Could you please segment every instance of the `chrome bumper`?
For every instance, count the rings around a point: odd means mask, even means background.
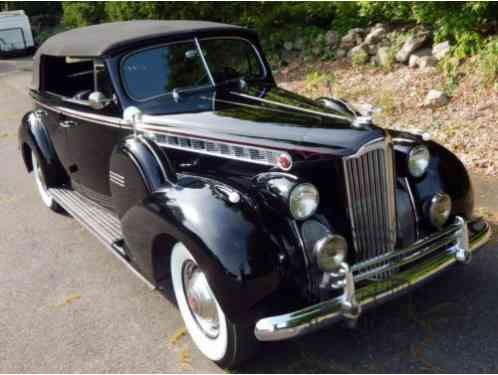
[[[468,263],[472,253],[487,242],[491,234],[491,227],[485,221],[482,228],[475,232],[470,239],[467,224],[462,218],[457,217],[455,222],[445,232],[445,236],[438,235],[423,241],[410,249],[410,258],[420,253],[425,256],[416,264],[403,271],[395,273],[390,279],[372,282],[365,286],[355,290],[355,281],[360,278],[354,276],[354,267],[351,271],[348,266],[344,265],[342,272],[344,279],[342,284],[344,293],[340,296],[290,313],[264,318],[257,322],[255,328],[255,335],[259,341],[275,341],[287,339],[303,335],[343,319],[357,319],[363,310],[369,308],[405,293],[412,288],[421,284],[456,262]],[[406,265],[405,259],[397,261],[392,266]],[[436,255],[429,255],[428,249],[436,253]],[[438,243],[446,244],[436,249]],[[447,247],[443,252],[434,250],[439,250],[443,247]],[[442,236],[444,241],[439,242]]]

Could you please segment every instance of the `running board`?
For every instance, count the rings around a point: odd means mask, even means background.
[[[151,289],[153,290],[157,288],[149,281],[129,262],[124,249],[124,243],[120,220],[113,213],[87,198],[81,194],[73,190],[61,188],[50,188],[48,192],[60,206],[79,222],[91,233],[104,244],[106,248],[110,251],[136,275],[140,279]]]

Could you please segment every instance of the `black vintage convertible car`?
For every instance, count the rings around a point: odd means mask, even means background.
[[[474,216],[472,184],[462,163],[445,148],[420,135],[382,129],[345,101],[332,97],[312,101],[277,87],[255,33],[242,27],[206,22],[178,21],[136,21],[96,25],[64,32],[47,40],[35,54],[31,95],[35,108],[24,116],[19,131],[20,149],[28,171],[32,171],[44,204],[55,211],[64,210],[80,222],[151,288],[172,288],[189,334],[204,355],[222,366],[235,366],[253,353],[258,342],[291,339],[340,320],[355,322],[364,310],[408,291],[457,263],[468,263],[473,253],[490,238],[490,226]]]

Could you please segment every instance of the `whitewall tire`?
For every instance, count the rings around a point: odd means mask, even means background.
[[[179,309],[187,330],[195,344],[206,357],[223,367],[233,367],[245,360],[254,352],[256,341],[252,327],[243,327],[233,323],[228,320],[209,286],[204,274],[190,252],[182,243],[178,242],[173,247],[170,264],[173,287]]]

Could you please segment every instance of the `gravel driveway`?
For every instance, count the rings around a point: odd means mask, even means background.
[[[151,291],[100,245],[98,241],[70,217],[52,213],[42,206],[31,177],[26,174],[17,147],[17,128],[22,115],[32,106],[25,92],[31,78],[24,61],[20,63],[0,61],[0,247],[0,372],[221,372],[219,368],[201,356],[184,332],[182,322],[174,304],[158,292]],[[339,326],[297,340],[265,345],[260,356],[238,371],[252,372],[498,372],[498,248],[496,240],[466,266],[456,267],[424,288],[365,315],[355,331]],[[476,179],[477,201],[497,213],[497,185],[495,181]]]

